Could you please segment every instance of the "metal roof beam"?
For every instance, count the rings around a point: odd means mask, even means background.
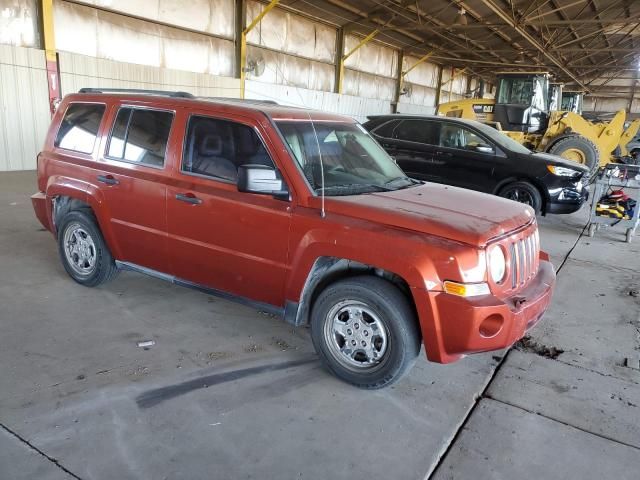
[[[557,13],[571,7],[581,4],[585,3],[589,0],[578,0],[568,4],[560,7],[556,7],[552,9],[536,15],[534,16],[525,16],[522,20],[522,24],[529,24],[530,20],[535,20],[546,16],[552,14]]]
[[[514,30],[522,36],[533,46],[548,59],[581,86],[586,89],[587,88],[577,76],[577,75],[567,68],[565,66],[563,62],[552,55],[532,36],[504,11],[491,0],[481,0],[485,5],[506,22],[510,24]]]

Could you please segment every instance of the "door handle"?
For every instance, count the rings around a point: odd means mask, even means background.
[[[188,193],[189,194],[176,194],[176,199],[183,202],[195,205],[198,205],[202,203],[202,199],[198,198],[192,194]]]
[[[436,155],[441,156],[448,157],[452,157],[452,153],[448,152],[440,151],[436,151]]]
[[[115,185],[119,184],[119,181],[111,175],[97,175],[97,180],[102,183],[104,183],[108,185]]]

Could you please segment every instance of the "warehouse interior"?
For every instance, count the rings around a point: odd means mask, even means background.
[[[635,200],[640,173],[640,1],[623,0],[0,0],[0,373],[0,479],[222,478],[362,479],[636,478],[640,467],[640,246],[634,234],[639,220]],[[34,210],[31,196],[39,192],[50,201],[42,163],[67,95],[93,88],[96,95],[137,91],[150,101],[166,92],[184,92],[188,102],[287,112],[308,111],[365,125],[374,118],[474,119],[496,127],[504,79],[516,76],[542,82],[549,122],[538,138],[527,129],[507,135],[532,150],[586,165],[579,210],[561,215],[528,202],[537,215],[540,248],[548,254],[557,280],[545,317],[514,345],[468,354],[447,365],[427,360],[424,344],[413,368],[395,384],[377,390],[361,390],[331,375],[318,359],[309,325],[294,326],[269,310],[145,275],[143,270],[124,271],[111,283],[88,289],[70,280],[58,256],[57,236]],[[599,154],[593,163],[576,147],[565,153],[552,148],[558,140],[584,131]],[[625,203],[618,217],[603,215],[602,200],[619,190]],[[455,171],[459,177],[477,175],[472,168]],[[491,210],[480,220],[497,223]],[[73,185],[74,177],[63,177],[60,185]],[[463,113],[463,105],[473,106],[471,118]],[[440,201],[449,209],[447,187]],[[363,200],[363,211],[378,204]],[[398,162],[403,153],[387,152]],[[327,244],[342,242],[337,233]],[[548,92],[560,85],[557,98]],[[410,262],[415,252],[401,253]],[[137,197],[126,208],[135,211]],[[61,162],[60,151],[49,156]]]

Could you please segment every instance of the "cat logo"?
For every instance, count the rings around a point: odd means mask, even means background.
[[[486,114],[489,113],[493,113],[494,109],[494,105],[493,105],[474,104],[473,107],[474,113],[482,113]]]

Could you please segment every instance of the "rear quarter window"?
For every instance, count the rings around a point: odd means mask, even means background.
[[[72,103],[68,107],[65,113],[54,142],[55,147],[87,154],[91,154],[93,152],[98,132],[105,110],[105,104]]]

